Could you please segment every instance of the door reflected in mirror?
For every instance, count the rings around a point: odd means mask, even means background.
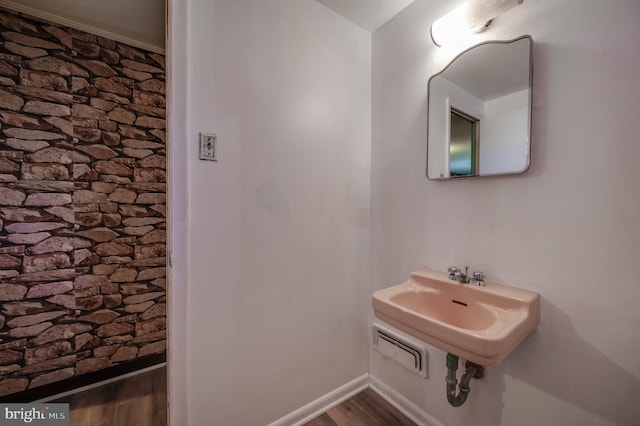
[[[532,56],[532,40],[530,36],[523,36],[510,41],[492,41],[479,44],[458,55],[444,70],[430,78],[428,88],[428,151],[427,178],[440,180],[454,178],[522,173],[529,168],[530,154]]]
[[[450,129],[450,142],[449,151],[450,161],[449,168],[451,176],[472,176],[476,174],[478,160],[477,153],[477,139],[478,119],[453,108],[451,108],[450,117],[451,122]]]

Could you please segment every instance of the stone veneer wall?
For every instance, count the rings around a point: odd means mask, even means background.
[[[165,258],[166,153],[165,146],[165,56],[150,53],[107,39],[0,9],[0,397],[98,370],[165,350],[166,307]]]

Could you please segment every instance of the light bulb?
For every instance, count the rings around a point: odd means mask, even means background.
[[[493,19],[508,10],[522,3],[525,0],[469,0],[459,7],[435,21],[432,25],[430,30],[432,39],[436,45],[441,46],[448,44],[452,44],[458,41],[465,39],[469,34],[481,32],[490,24]]]

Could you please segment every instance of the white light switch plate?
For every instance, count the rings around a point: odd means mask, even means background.
[[[200,133],[200,153],[199,158],[202,160],[213,161],[217,161],[217,135],[209,133]]]

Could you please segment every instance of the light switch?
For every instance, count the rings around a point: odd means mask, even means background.
[[[213,161],[217,161],[217,135],[209,133],[200,133],[200,154],[199,158],[202,160]]]

